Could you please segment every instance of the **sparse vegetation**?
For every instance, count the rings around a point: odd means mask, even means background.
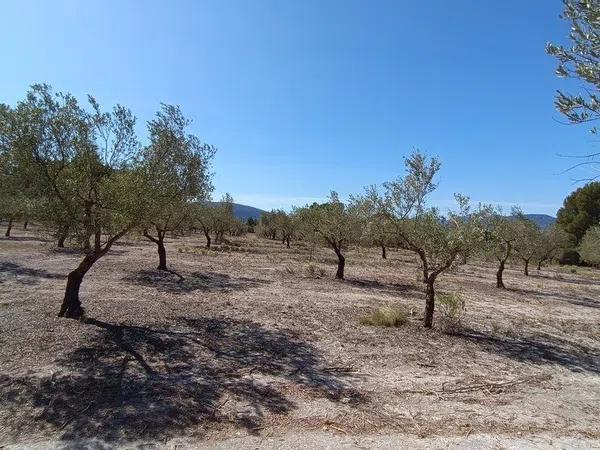
[[[388,327],[400,327],[404,325],[408,322],[408,313],[398,308],[384,307],[386,308],[380,308],[368,315],[360,319],[360,323],[364,325]]]
[[[465,301],[461,295],[454,293],[444,293],[437,296],[437,302],[441,327],[444,331],[451,334],[456,332],[460,329],[466,309],[465,305]]]

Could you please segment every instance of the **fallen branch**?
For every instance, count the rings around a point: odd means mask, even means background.
[[[442,390],[410,390],[402,391],[402,393],[417,393],[429,395],[460,393],[482,390],[486,389],[487,390],[514,386],[534,381],[544,381],[538,377],[536,377],[518,380],[513,380],[502,382],[493,382],[469,385],[455,388],[447,389],[442,385]]]

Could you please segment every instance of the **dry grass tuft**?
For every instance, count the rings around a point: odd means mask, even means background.
[[[360,319],[360,323],[364,325],[389,327],[398,327],[402,326],[408,322],[408,314],[406,311],[396,308],[384,307],[386,308],[380,308],[374,312]]]

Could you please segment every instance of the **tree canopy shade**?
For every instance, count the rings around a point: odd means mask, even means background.
[[[83,240],[86,252],[81,262],[68,276],[64,297],[59,316],[79,318],[85,313],[79,298],[79,290],[85,275],[98,259],[105,255],[116,241],[143,222],[152,206],[147,195],[147,174],[144,170],[144,157],[134,131],[135,117],[126,107],[118,106],[105,113],[93,97],[88,98],[90,108],[84,109],[73,95],[59,92],[55,94],[48,85],[33,85],[26,98],[18,103],[8,115],[2,114],[2,158],[8,156],[18,163],[19,169],[30,183],[29,192],[39,202],[41,211],[51,211],[43,216],[45,220],[56,221],[55,227],[67,226]]]
[[[570,94],[558,90],[555,101],[556,108],[572,123],[577,124],[597,121],[600,117],[600,3],[596,0],[563,0],[564,10],[562,17],[569,22],[571,46],[567,47],[550,43],[547,46],[547,52],[557,58],[558,64],[556,72],[558,76],[578,79],[584,82],[584,93]],[[592,153],[581,157],[586,159],[575,166],[586,164],[595,164],[594,157],[600,155],[600,153]],[[595,126],[591,132],[596,133]]]
[[[191,214],[190,201],[207,201],[213,188],[211,181],[210,164],[216,150],[210,145],[201,143],[197,136],[185,133],[190,121],[184,117],[178,106],[163,105],[155,118],[147,123],[151,142],[143,151],[144,170],[147,201],[150,206],[143,227],[143,235],[157,245],[159,261],[158,270],[167,270],[166,250],[164,244],[165,233],[180,231],[187,226]],[[152,233],[151,228],[156,232]]]
[[[591,182],[579,188],[567,196],[557,214],[557,224],[567,232],[574,235],[578,243],[582,239],[589,227],[600,222],[600,182]]]

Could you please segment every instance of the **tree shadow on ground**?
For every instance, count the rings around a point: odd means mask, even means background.
[[[349,285],[370,290],[374,290],[388,293],[393,294],[397,294],[402,292],[406,292],[415,291],[416,289],[414,286],[405,284],[389,283],[389,284],[378,282],[380,281],[365,279],[358,279],[346,279],[345,283]]]
[[[529,275],[534,278],[548,279],[554,281],[571,284],[586,285],[600,285],[600,280],[589,279],[571,278],[565,278],[561,276],[560,277],[547,275],[540,273],[539,273]]]
[[[538,365],[558,365],[574,372],[586,372],[594,374],[600,374],[600,353],[596,349],[552,336],[539,334],[535,335],[514,337],[510,336],[497,336],[470,329],[467,329],[458,334],[464,338],[481,346],[484,350],[514,359],[521,362]]]
[[[325,361],[316,348],[304,342],[291,332],[267,330],[255,322],[220,318],[185,319],[180,317],[176,330],[111,324],[89,318],[87,323],[100,329],[94,341],[57,360],[60,369],[51,375],[42,376],[30,375],[22,376],[0,375],[0,406],[10,418],[10,426],[18,436],[43,431],[59,434],[65,440],[96,438],[108,441],[121,441],[145,439],[166,439],[189,432],[198,435],[211,424],[224,423],[256,432],[263,422],[266,414],[286,414],[296,406],[286,394],[293,387],[306,390],[313,396],[356,405],[363,398],[336,374],[327,372]]]
[[[130,282],[145,286],[154,287],[160,291],[165,292],[178,294],[199,291],[207,292],[226,291],[243,290],[271,283],[271,281],[257,278],[239,277],[233,277],[227,274],[214,272],[196,272],[189,274],[185,274],[183,280],[176,276],[172,272],[155,270],[140,270],[123,279]]]
[[[0,262],[0,283],[2,279],[1,275],[13,275],[19,283],[30,285],[34,285],[39,283],[40,279],[58,279],[62,280],[67,278],[65,274],[52,273],[41,269],[35,269],[22,266],[16,263],[8,262]]]
[[[594,308],[600,308],[600,300],[579,295],[567,295],[560,293],[548,293],[534,290],[515,288],[509,288],[508,291],[522,295],[526,295],[542,298],[548,298],[556,301],[569,303],[573,305]]]
[[[33,236],[11,236],[7,237],[3,234],[1,234],[0,237],[0,241],[5,240],[5,241],[26,242],[50,242],[49,240],[41,237]]]

